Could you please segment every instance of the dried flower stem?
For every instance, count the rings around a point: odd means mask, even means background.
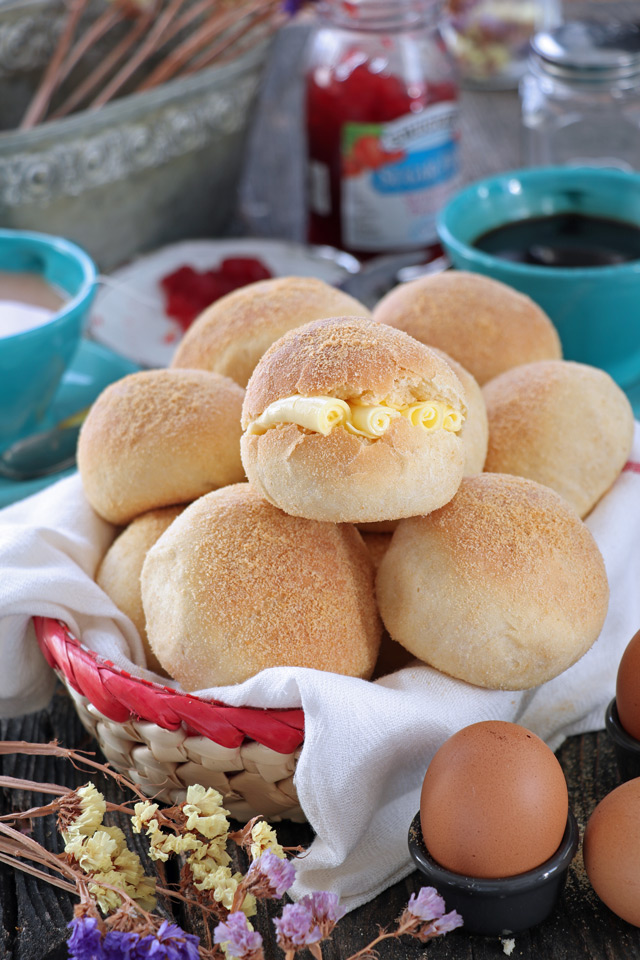
[[[72,894],[76,894],[77,890],[76,886],[62,879],[46,873],[9,855],[0,852],[0,862],[4,863],[12,867],[46,882],[67,892]],[[0,847],[0,850],[4,848]]]
[[[119,786],[128,790],[145,803],[149,798],[141,791],[140,787],[112,768],[108,763],[104,763],[91,759],[92,753],[61,747],[56,740],[48,743],[33,743],[25,741],[0,741],[0,755],[11,754],[19,754],[37,756],[50,756],[68,759],[76,769],[82,764],[97,770],[113,779]],[[69,788],[61,788],[62,792],[67,792]]]
[[[78,39],[69,52],[69,54],[58,72],[57,82],[59,86],[83,57],[111,28],[124,19],[125,15],[122,9],[110,5]]]
[[[279,0],[272,0],[264,11],[252,19],[249,23],[242,25],[241,29],[230,36],[224,37],[220,43],[208,50],[200,57],[195,60],[183,70],[183,74],[192,74],[208,66],[225,51],[257,26],[271,17],[274,8],[277,7]]]
[[[170,0],[169,4],[156,20],[154,25],[147,38],[136,52],[90,104],[89,109],[95,110],[110,100],[134,73],[156,49],[165,32],[187,0]]]
[[[0,788],[18,789],[46,794],[61,795],[70,789],[60,785],[49,783],[43,783],[6,776],[0,776]],[[6,817],[1,819],[8,819]]]
[[[88,0],[71,0],[69,13],[56,48],[44,74],[38,89],[33,98],[21,123],[21,129],[30,129],[38,123],[44,116],[51,98],[57,86],[59,71],[65,57],[71,45],[79,21],[87,6]]]
[[[171,53],[166,58],[138,87],[138,91],[148,90],[170,79],[177,73],[198,53],[222,32],[230,29],[253,14],[273,6],[275,0],[258,0],[252,4],[245,6],[240,10],[220,13],[211,19],[194,35],[190,36]]]
[[[115,70],[130,50],[147,31],[156,16],[156,9],[154,7],[136,19],[132,28],[103,60],[67,98],[51,116],[51,119],[58,119],[67,115],[72,111],[93,93],[103,80]]]

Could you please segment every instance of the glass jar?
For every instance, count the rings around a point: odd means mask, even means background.
[[[458,92],[454,67],[437,29],[440,4],[434,0],[327,0],[319,6],[320,23],[311,40],[307,55],[306,103],[308,206],[308,241],[336,246],[362,257],[384,252],[424,249],[434,255],[438,251],[434,218],[458,184],[459,171]]]
[[[525,158],[529,165],[567,164],[608,166],[626,170],[640,169],[640,29],[636,24],[586,20],[565,23],[552,31],[539,33],[533,38],[529,69],[521,84],[522,117],[525,134]]]
[[[449,48],[457,63],[465,86],[474,89],[516,89],[520,79],[525,72],[530,40],[536,31],[552,28],[561,21],[561,0],[447,0],[443,34]]]

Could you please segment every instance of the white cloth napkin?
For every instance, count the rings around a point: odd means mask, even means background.
[[[297,864],[296,897],[318,888],[338,892],[345,907],[352,910],[413,870],[407,849],[408,826],[419,805],[420,786],[430,758],[447,737],[465,725],[485,719],[503,719],[524,724],[556,749],[567,735],[602,728],[605,705],[614,694],[617,667],[624,648],[640,624],[640,428],[638,424],[630,463],[587,521],[604,557],[611,590],[610,609],[601,635],[590,651],[564,674],[534,690],[524,692],[492,691],[470,686],[417,663],[373,683],[301,668],[272,668],[238,686],[199,691],[232,705],[305,709],[305,740],[295,779],[300,802],[317,835],[307,856]],[[135,629],[91,579],[98,563],[114,535],[114,528],[97,518],[84,499],[79,478],[75,475],[0,513],[0,714],[15,715],[45,706],[52,689],[52,676],[37,647],[29,619],[36,614],[63,619],[87,646],[133,672],[145,675],[143,650]]]

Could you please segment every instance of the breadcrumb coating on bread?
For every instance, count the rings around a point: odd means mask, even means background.
[[[316,321],[291,331],[275,343],[260,360],[248,384],[243,411],[243,427],[261,415],[270,404],[279,399],[292,396],[328,396],[373,406],[382,403],[400,406],[427,400],[439,400],[449,403],[464,414],[466,408],[462,386],[449,365],[432,351],[404,333],[365,318],[333,317]]]
[[[510,370],[486,384],[484,390],[490,425],[490,437],[485,471],[519,475],[549,486],[568,500],[583,518],[614,483],[629,456],[633,440],[634,422],[633,412],[627,396],[606,372],[591,366],[567,361],[543,361]]]
[[[292,276],[259,281],[236,290],[212,304],[191,325],[178,347],[171,363],[171,367],[207,369],[229,376],[242,386],[246,385],[257,362],[270,345],[291,329],[327,316],[344,315],[371,317],[369,310],[356,299],[318,278]]]
[[[148,553],[142,576],[143,601],[150,643],[162,665],[187,689],[202,689],[212,685],[238,683],[267,667],[285,665],[301,666],[361,677],[370,677],[377,656],[381,630],[373,588],[373,564],[360,535],[352,526],[319,523],[289,516],[266,502],[249,484],[237,484],[204,496],[189,507]]]
[[[374,319],[404,331],[423,343],[445,351],[471,373],[481,385],[505,370],[520,364],[546,359],[558,359],[562,356],[561,345],[556,329],[546,314],[532,299],[497,280],[482,275],[456,270],[422,278],[397,286],[380,301],[373,312]]]

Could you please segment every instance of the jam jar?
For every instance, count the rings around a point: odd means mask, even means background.
[[[440,3],[429,0],[327,0],[319,5],[319,23],[311,38],[306,61],[306,110],[308,210],[308,240],[313,243],[334,245],[361,257],[408,250],[438,251],[434,218],[459,183],[458,90],[454,65],[439,34]]]

